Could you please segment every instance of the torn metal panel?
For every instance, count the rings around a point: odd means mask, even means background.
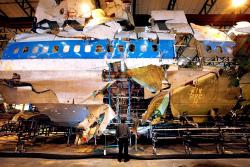
[[[244,21],[242,22],[237,22],[235,26],[233,26],[233,28],[229,30],[227,34],[229,35],[233,34],[237,36],[240,35],[250,34],[250,22]]]
[[[96,122],[91,125],[96,124],[95,126],[88,125],[87,128],[85,125],[85,130],[83,133],[82,140],[80,143],[78,141],[78,145],[79,144],[85,143],[95,136],[97,135],[98,136],[102,135],[106,129],[108,125],[113,118],[115,118],[115,113],[110,106],[106,105],[104,111],[104,117],[99,123],[97,118],[96,121]],[[79,127],[82,128],[82,126],[84,123],[83,122],[79,124]],[[90,118],[89,116],[87,119],[89,120]],[[90,111],[93,112],[95,111]],[[84,121],[86,122],[88,121]]]
[[[112,21],[112,19],[108,17],[107,18],[105,12],[101,9],[95,9],[91,11],[92,20],[91,18],[86,25],[86,27],[90,27],[91,28],[98,25],[106,23]]]
[[[171,83],[171,89],[174,89],[187,84],[191,83],[198,78],[199,78],[208,74],[212,72],[217,73],[218,73],[218,69],[214,68],[211,68],[205,67],[201,70],[185,69],[178,69],[178,66],[170,66],[168,70],[167,71],[167,75],[169,83]]]
[[[106,23],[106,25],[97,25],[85,28],[83,31],[84,36],[89,37],[95,38],[98,39],[114,39],[117,32],[122,29],[120,25],[121,24],[119,24],[115,22],[108,22],[110,23]]]
[[[167,20],[169,24],[170,23],[184,23],[188,24],[184,11],[179,11],[163,10],[159,10],[157,11],[151,11],[151,16],[155,21],[162,20]]]
[[[110,111],[108,110],[112,110],[109,106],[109,105],[102,104],[104,105],[99,105],[91,106],[91,105],[87,107],[89,111],[89,113],[88,117],[81,122],[79,123],[77,127],[80,128],[85,129],[85,130],[89,129],[91,125],[92,125],[99,119],[100,115],[105,114],[103,113]]]
[[[136,32],[132,31],[122,31],[118,32],[116,35],[115,33],[115,38],[120,40],[125,39],[137,39],[137,35]]]
[[[153,92],[153,93],[147,89],[144,89],[144,99],[149,99],[154,97],[161,91]]]
[[[248,73],[244,75],[240,80],[240,86],[242,90],[243,98],[247,100],[248,101],[250,101],[250,73]]]
[[[171,32],[176,33],[182,33],[189,34],[193,34],[193,32],[189,24],[187,23],[169,23],[167,20],[166,25],[168,29],[170,29]]]
[[[194,37],[199,41],[219,41],[223,42],[227,41],[229,42],[233,42],[226,33],[223,32],[209,26],[202,26],[196,25],[192,23],[190,24],[194,31]]]
[[[140,32],[139,34],[138,32],[138,38],[141,39],[139,38],[146,39],[151,39],[155,40],[157,38],[157,34],[155,33],[144,32]]]
[[[133,80],[152,92],[156,92],[162,88],[162,82],[164,78],[164,71],[161,67],[152,65],[147,65],[149,66],[137,68],[128,70],[127,73]]]
[[[193,34],[193,32],[187,21],[184,11],[176,11],[163,10],[159,11],[152,11],[151,14],[152,19],[151,22],[153,23],[152,28],[153,31],[160,32],[170,32],[174,34],[178,33],[182,33],[189,34],[187,33]]]
[[[76,104],[51,104],[47,103],[47,104],[38,103],[36,104],[32,104],[37,107],[38,111],[42,114],[44,114],[48,116],[52,122],[59,126],[66,126],[77,127],[79,123],[87,118],[91,111],[92,110],[99,107],[98,105],[89,106]]]
[[[15,115],[14,116],[12,119],[12,121],[16,122],[20,119],[28,120],[29,119],[33,117],[41,115],[41,113],[36,113],[25,111],[21,111]]]
[[[155,124],[156,124],[161,116],[164,114],[169,104],[169,91],[165,91],[167,92],[162,92],[160,93],[152,99],[148,107],[147,111],[143,114],[142,119],[143,117],[143,121],[145,121],[151,118],[152,116],[153,121],[150,123]]]
[[[236,103],[240,94],[240,89],[236,87],[229,86],[230,82],[229,76],[225,74],[219,76],[215,73],[210,73],[203,76],[198,77],[188,84],[172,89],[171,96],[171,110],[174,117],[179,117],[184,114],[191,115],[193,116],[193,122],[200,123],[206,121],[208,117],[203,117],[210,114],[210,110],[214,109],[218,109],[221,115],[227,114]]]
[[[66,0],[62,1],[58,6],[54,0],[40,0],[37,7],[35,16],[36,16],[38,22],[39,22],[45,19],[52,21],[57,21],[61,26],[65,20],[77,20],[82,24],[86,23],[85,22],[85,18],[87,18],[91,16],[91,12],[95,7],[95,5],[89,0]]]
[[[114,117],[115,119],[116,114],[112,109],[109,105],[107,110],[105,110],[104,117],[100,124],[98,131],[98,133],[96,134],[101,135],[104,131],[104,129],[105,131],[107,127],[111,120],[113,120]]]
[[[248,22],[238,22],[233,28],[229,30],[227,34],[231,37],[230,38],[236,42],[236,45],[233,50],[235,55],[244,55],[248,56],[250,53],[250,23]]]
[[[126,10],[126,5],[120,0],[115,0],[115,1],[108,3],[106,8],[104,10],[108,17],[109,16],[114,16],[115,18],[128,20],[128,16]]]

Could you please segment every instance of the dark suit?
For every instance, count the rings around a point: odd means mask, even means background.
[[[117,128],[116,135],[118,139],[119,148],[119,152],[118,159],[120,161],[124,158],[126,162],[128,159],[128,146],[130,134],[129,127],[124,123],[122,123],[117,126]],[[124,150],[124,156],[123,153],[123,148]]]

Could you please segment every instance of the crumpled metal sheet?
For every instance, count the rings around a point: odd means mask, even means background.
[[[137,68],[128,70],[127,72],[128,76],[132,77],[133,80],[144,87],[145,88],[152,92],[156,92],[160,90],[162,87],[162,82],[164,78],[164,72],[163,68],[158,66],[152,65],[147,65],[149,66],[141,67]]]
[[[159,119],[165,112],[169,104],[169,92],[167,91],[163,91],[165,92],[161,92],[151,100],[151,101],[146,112],[145,112],[142,117],[144,122],[145,121],[147,120],[151,117],[153,117],[153,121],[150,123],[155,124],[159,121],[158,117]]]
[[[86,130],[85,131],[83,134],[83,138],[84,138],[83,142],[86,142],[92,138],[96,135],[101,135],[107,127],[110,122],[116,115],[112,108],[108,105],[106,104],[92,110],[90,110],[90,114],[83,122],[79,123],[78,128],[82,128]],[[91,127],[91,126],[96,123],[102,114],[104,114],[104,118],[98,123],[95,126]]]
[[[193,28],[194,32],[194,36],[197,40],[202,41],[226,41],[233,42],[226,33],[223,32],[209,26],[201,26],[191,23],[191,27]]]
[[[39,117],[44,117],[45,114],[37,113],[26,111],[21,111],[15,115],[14,116],[12,119],[12,121],[17,122],[20,118],[26,120],[30,119],[30,118],[38,116],[38,117],[41,116]]]
[[[250,73],[245,74],[241,79],[240,82],[240,86],[242,90],[243,98],[247,100],[248,101],[250,101]]]
[[[170,102],[172,113],[174,117],[179,117],[185,113],[188,115],[194,115],[193,120],[194,122],[199,123],[206,121],[206,117],[203,115],[209,115],[210,110],[217,108],[220,114],[224,115],[228,113],[236,103],[238,98],[240,94],[240,89],[237,87],[230,87],[229,85],[230,81],[229,76],[225,75],[219,76],[215,73],[209,73],[205,75],[198,78],[192,83],[185,85],[180,86],[176,88],[171,91],[171,102]]]

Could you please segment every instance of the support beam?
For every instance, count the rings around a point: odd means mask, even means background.
[[[170,0],[168,4],[167,10],[174,10],[175,5],[177,0]]]
[[[6,13],[0,9],[0,16],[3,16],[8,17]]]
[[[132,10],[133,13],[134,18],[136,14],[136,2],[137,4],[136,0],[133,0],[132,4],[133,6],[132,5],[133,9],[132,8],[133,12]]]
[[[186,14],[187,19],[189,23],[192,23],[200,25],[204,25],[223,26],[231,26],[236,24],[236,22],[243,21],[250,21],[249,18],[250,18],[250,14],[211,14],[207,15],[191,14]],[[148,21],[150,17],[150,15],[137,15],[133,18],[135,18],[135,22],[136,26],[150,26],[149,22]]]
[[[97,8],[101,8],[100,0],[95,0],[96,9]]]
[[[236,22],[243,21],[249,21],[250,15],[250,14],[237,14],[239,15],[231,14],[217,14],[207,15],[191,14],[187,14],[186,16],[189,23],[194,23],[200,25],[205,25],[224,26],[231,26],[236,24]],[[31,28],[34,18],[32,17],[9,17],[11,18],[0,16],[0,27],[17,28]],[[136,15],[135,20],[136,26],[149,26],[149,22],[148,21],[150,17],[150,15]]]
[[[201,14],[209,14],[210,10],[212,9],[215,4],[217,0],[206,0],[200,12],[198,13]]]
[[[34,15],[35,11],[35,10],[29,2],[28,0],[15,0],[15,1],[21,9],[25,12],[27,16],[32,17]]]

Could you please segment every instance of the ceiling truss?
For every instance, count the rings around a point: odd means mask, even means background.
[[[217,1],[218,0],[206,0],[202,8],[199,13],[200,14],[209,14],[209,13]]]
[[[15,1],[18,5],[24,12],[27,16],[32,17],[34,15],[35,11],[35,10],[32,6],[28,0],[15,0]]]
[[[175,6],[177,0],[170,0],[168,4],[167,10],[174,10]]]

